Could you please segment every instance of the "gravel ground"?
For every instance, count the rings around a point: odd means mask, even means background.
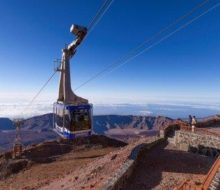
[[[102,157],[106,154],[113,151],[119,149],[114,147],[105,147],[97,146],[92,148],[78,151],[72,151],[58,158],[54,161],[50,163],[37,163],[26,169],[16,174],[14,174],[4,180],[0,180],[0,190],[18,190],[23,189],[27,190],[34,189],[38,189],[42,186],[46,185],[54,181],[58,180],[71,173],[80,169],[84,165],[94,160],[98,157]]]
[[[86,190],[95,189],[100,189],[112,176],[122,165],[127,159],[134,147],[135,147],[140,144],[148,142],[151,142],[155,140],[155,137],[151,137],[147,138],[141,138],[137,141],[132,142],[128,145],[117,150],[113,151],[108,154],[107,154],[101,158],[98,158],[93,161],[88,163],[77,170],[67,175],[66,175],[61,179],[53,182],[43,187],[42,190],[52,190],[50,189],[56,190],[60,189],[71,190],[78,190],[82,189]]]
[[[181,151],[177,149],[171,144],[164,143],[164,144],[158,146],[153,149],[149,152],[145,153],[141,159],[138,163],[130,178],[129,177],[128,182],[123,188],[123,190],[151,190],[149,189],[158,190],[171,190],[175,187],[183,182],[187,179],[191,179],[198,182],[202,180],[207,173],[214,161],[213,159],[191,153]]]

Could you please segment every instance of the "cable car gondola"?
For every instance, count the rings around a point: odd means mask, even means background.
[[[91,104],[79,105],[75,105],[59,103],[55,103],[54,106],[54,110],[55,116],[54,114],[55,125],[55,129],[58,134],[64,138],[71,139],[73,139],[80,136],[87,136],[91,135],[92,129],[92,106]]]
[[[92,131],[92,120],[93,108],[92,104],[88,103],[88,100],[85,99],[78,96],[73,92],[71,87],[70,70],[70,59],[72,58],[76,51],[77,46],[81,43],[87,33],[87,28],[77,25],[71,25],[70,31],[76,36],[75,40],[62,50],[62,58],[60,68],[56,69],[61,72],[60,76],[59,93],[57,102],[54,103],[54,109],[53,107],[54,115],[54,128],[57,133],[62,137],[66,139],[73,139],[80,136],[87,136],[91,135]]]

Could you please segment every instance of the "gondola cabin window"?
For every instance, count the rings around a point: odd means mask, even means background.
[[[56,115],[55,113],[56,120],[56,124],[61,127],[63,127],[63,109],[60,109],[56,108]]]
[[[89,117],[89,110],[85,109],[79,109],[81,110],[76,110],[70,111],[71,115],[71,131],[78,131],[87,130],[91,129],[91,121]]]

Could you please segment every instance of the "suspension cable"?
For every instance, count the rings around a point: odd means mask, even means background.
[[[109,8],[113,2],[115,0],[106,0],[102,5],[98,11],[97,12],[94,18],[92,19],[87,28],[88,28],[88,31],[92,32],[90,31],[94,28],[104,15],[105,13]]]
[[[57,71],[54,71],[53,73],[43,85],[40,89],[32,99],[29,104],[28,104],[26,108],[28,108],[37,98],[40,94],[50,81],[55,75]]]
[[[191,15],[200,8],[208,2],[209,2],[209,0],[205,0],[192,9],[187,13],[177,19],[166,27],[161,30],[138,46],[130,51],[124,56],[123,56],[116,61],[110,64],[106,67],[100,71],[95,74],[87,80],[81,84],[76,88],[73,90],[77,90],[84,86],[90,82],[101,76],[105,73],[112,69],[114,69],[109,72],[113,72],[112,71],[117,69],[114,68],[121,66],[140,55],[141,54],[152,48],[171,36],[175,33],[179,31],[187,26],[193,22],[198,19],[202,16],[206,14],[219,6],[219,3],[210,8],[198,16],[192,19],[188,22],[185,24],[181,26],[176,30],[175,31],[170,33],[157,42],[152,43],[154,44],[149,44],[149,46],[145,47],[146,44],[152,41],[158,36],[166,31],[180,22],[184,19]],[[143,49],[140,48],[145,48]]]
[[[139,52],[135,55],[131,57],[130,57],[126,60],[112,69],[112,70],[109,71],[109,73],[114,72],[112,71],[116,70],[130,61],[134,59],[140,55],[148,51],[159,44],[172,36],[176,33],[185,28],[189,25],[196,21],[197,20],[201,17],[205,15],[210,12],[216,8],[220,6],[220,3],[217,4],[206,10],[206,11],[195,17],[186,23],[179,27],[175,30],[162,38],[158,41],[152,44],[146,48],[145,48]]]

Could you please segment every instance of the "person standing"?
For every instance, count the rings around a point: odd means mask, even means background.
[[[192,125],[192,117],[193,116],[189,115],[188,121],[190,128]]]
[[[192,118],[192,132],[195,132],[195,128],[197,123],[196,117],[194,115]]]

